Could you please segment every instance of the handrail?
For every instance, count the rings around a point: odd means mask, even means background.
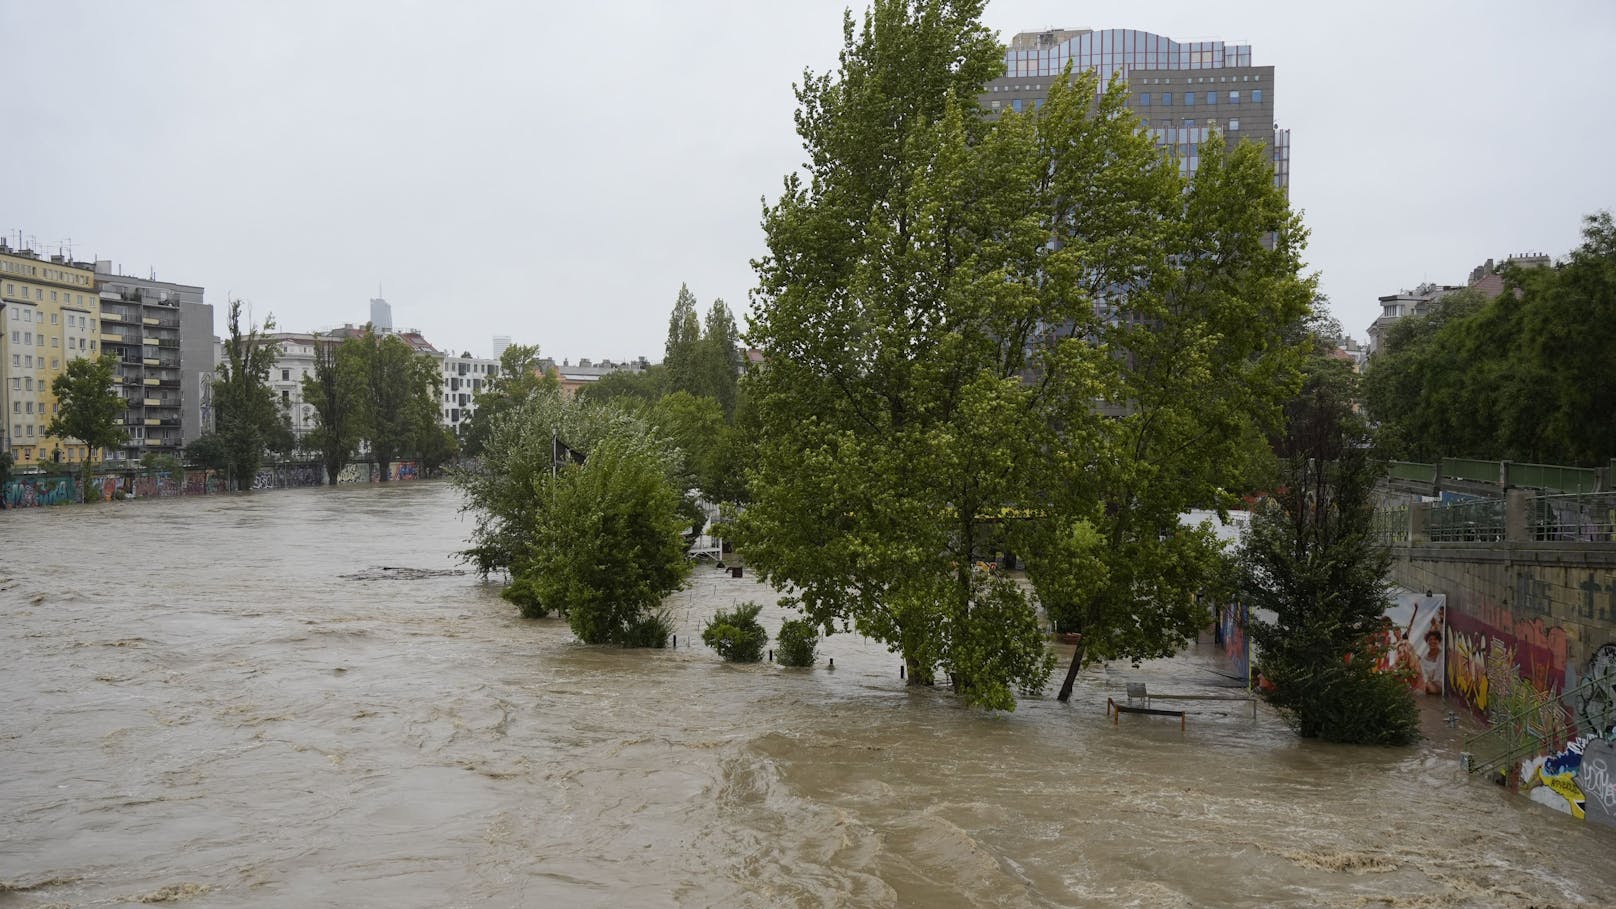
[[[1530,706],[1492,723],[1488,729],[1465,738],[1461,746],[1461,768],[1472,775],[1511,763],[1526,755],[1533,754],[1551,744],[1550,738],[1532,727],[1545,728],[1543,714],[1554,709],[1563,709],[1560,705],[1568,699],[1590,692],[1603,681],[1599,678],[1590,677],[1573,689],[1561,692],[1552,700]],[[1474,760],[1475,747],[1490,737],[1501,737],[1506,733],[1524,740],[1480,762]]]

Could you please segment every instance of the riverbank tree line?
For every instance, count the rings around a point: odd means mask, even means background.
[[[1584,221],[1583,242],[1560,262],[1546,267],[1501,266],[1504,292],[1489,301],[1470,289],[1446,296],[1424,316],[1405,317],[1392,325],[1383,344],[1366,366],[1363,401],[1390,456],[1428,462],[1445,456],[1603,467],[1616,452],[1616,324],[1616,226],[1609,211],[1589,215]]]

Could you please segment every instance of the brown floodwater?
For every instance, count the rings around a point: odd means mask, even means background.
[[[1113,727],[1103,705],[1128,680],[1148,680],[1155,691],[1206,692],[1224,680],[1209,646],[1173,660],[1086,670],[1071,704],[1032,698],[1011,715],[964,710],[945,691],[905,689],[893,654],[849,634],[821,643],[836,670],[725,665],[699,643],[699,625],[716,607],[758,599],[772,633],[782,618],[771,589],[703,566],[671,601],[680,649],[634,652],[577,645],[561,620],[524,621],[474,574],[452,574],[469,529],[457,491],[441,483],[406,483],[0,512],[0,906],[106,906],[163,899],[199,906],[1057,906],[1094,907],[1610,905],[1616,898],[1616,836],[1457,775],[1455,733],[1430,709],[1428,744],[1389,751],[1297,741],[1266,708],[1253,721],[1239,704],[1196,706],[1184,733],[1176,720],[1129,716]]]

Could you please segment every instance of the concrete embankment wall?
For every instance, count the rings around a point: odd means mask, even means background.
[[[1506,538],[1488,542],[1430,542],[1420,536],[1421,516],[1413,514],[1408,540],[1393,547],[1392,581],[1414,590],[1446,594],[1445,670],[1447,696],[1486,717],[1490,709],[1528,718],[1530,728],[1548,744],[1511,769],[1513,783],[1535,800],[1582,818],[1616,827],[1616,542],[1534,542],[1518,530],[1522,523],[1512,517]]]

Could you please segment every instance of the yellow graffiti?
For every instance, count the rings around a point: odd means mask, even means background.
[[[1449,629],[1447,670],[1449,690],[1457,692],[1478,710],[1485,711],[1488,706],[1489,681],[1486,664],[1487,650],[1485,638],[1479,635],[1473,638]]]
[[[1574,775],[1570,773],[1563,773],[1552,776],[1546,776],[1541,767],[1537,770],[1538,782],[1555,792],[1567,801],[1572,815],[1579,819],[1585,818],[1585,797],[1575,781]]]

